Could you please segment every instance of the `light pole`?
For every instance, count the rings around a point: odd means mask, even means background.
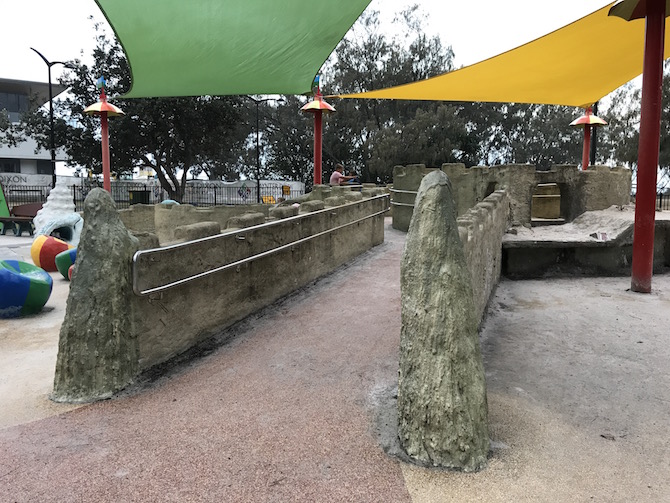
[[[261,203],[260,178],[260,161],[259,138],[259,108],[260,104],[265,102],[272,101],[283,101],[283,98],[270,98],[258,99],[248,95],[244,96],[256,104],[256,158],[257,194],[257,203]]]
[[[595,131],[597,126],[607,125],[606,121],[598,117],[594,114],[591,106],[586,108],[585,114],[570,123],[570,126],[584,127],[583,155],[582,156],[582,169],[583,171],[587,170],[591,153],[595,154],[592,148],[591,139],[593,134],[595,140]]]
[[[322,184],[322,115],[336,112],[334,107],[329,104],[324,100],[320,90],[320,76],[317,75],[313,84],[314,99],[302,107],[301,111],[314,114],[314,185],[318,185]]]
[[[107,102],[106,91],[105,93],[106,81],[102,75],[96,82],[96,86],[100,91],[100,100],[84,109],[84,113],[90,115],[99,115],[101,118],[101,133],[102,155],[103,185],[103,189],[111,193],[110,161],[109,142],[108,117],[120,116],[125,114],[121,109]]]
[[[54,128],[53,105],[52,101],[53,99],[51,73],[51,68],[53,65],[60,64],[67,66],[65,62],[59,61],[49,61],[44,55],[34,48],[30,47],[34,52],[40,56],[48,68],[48,78],[49,100],[49,113],[50,135],[50,148],[51,158],[52,180],[52,189],[56,184],[56,169]]]

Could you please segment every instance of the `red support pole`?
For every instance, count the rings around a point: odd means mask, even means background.
[[[322,184],[322,112],[319,110],[314,113],[314,185],[318,185]]]
[[[589,163],[590,152],[591,130],[591,126],[588,124],[584,124],[584,140],[582,162],[582,170],[587,170]]]
[[[101,112],[101,118],[102,154],[103,176],[103,188],[111,193],[110,168],[109,139],[107,112]]]
[[[665,21],[665,0],[647,0],[645,46],[642,89],[640,132],[638,159],[637,184],[633,252],[631,286],[632,291],[643,293],[650,293],[652,280],[657,170],[659,154],[663,64]]]

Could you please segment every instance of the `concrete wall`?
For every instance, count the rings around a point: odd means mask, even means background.
[[[472,279],[473,297],[477,318],[481,321],[489,298],[500,279],[502,259],[502,237],[510,223],[511,199],[506,190],[497,190],[504,184],[492,183],[487,168],[473,168],[466,170],[463,164],[445,164],[442,168],[450,179],[452,186],[455,206],[458,216],[459,233]],[[393,227],[406,232],[412,217],[415,194],[424,176],[433,170],[422,165],[404,166],[394,167],[394,182],[392,190],[393,204]],[[529,186],[528,199],[533,195]]]
[[[520,225],[530,223],[533,192],[539,183],[556,183],[561,191],[561,215],[567,223],[586,211],[605,209],[613,205],[624,205],[630,203],[631,179],[631,171],[625,168],[610,168],[606,166],[595,166],[585,171],[580,171],[575,165],[556,165],[549,171],[537,171],[533,165],[505,165],[493,167],[485,167],[477,166],[466,169],[464,164],[444,164],[441,168],[448,176],[451,181],[458,215],[462,215],[494,191],[500,189],[505,189],[509,197],[512,223]],[[393,227],[407,232],[413,209],[414,195],[398,191],[417,191],[422,178],[433,168],[427,168],[423,165],[411,165],[409,166],[395,166],[394,171],[394,200]]]
[[[267,217],[274,217],[271,213],[274,206],[265,204],[223,205],[202,208],[184,204],[179,205],[169,204],[146,205],[138,204],[118,212],[125,227],[135,234],[142,233],[150,233],[156,235],[161,246],[181,242],[175,234],[175,228],[203,222],[217,222],[223,231],[229,226],[230,219],[253,213],[260,213]],[[388,188],[365,184],[361,190],[354,190],[350,187],[344,186],[333,187],[320,185],[316,186],[313,191],[302,196],[281,203],[278,207],[289,206],[294,203],[303,203],[309,201],[323,201],[323,207],[331,207],[388,193]],[[301,208],[301,212],[308,210]]]
[[[174,234],[175,227],[204,222],[218,222],[221,229],[225,229],[230,219],[250,212],[268,214],[271,206],[262,204],[217,206],[201,208],[185,204],[180,205],[168,204],[148,205],[138,204],[118,212],[125,227],[134,232],[146,232],[155,234],[158,238],[161,245],[165,245],[178,241]]]
[[[393,228],[406,232],[408,231],[413,211],[413,207],[417,191],[424,176],[433,170],[432,168],[427,168],[423,165],[395,166],[393,172],[393,185],[391,189],[392,199],[391,205],[393,218],[392,223]],[[452,182],[452,189],[456,203],[456,198],[457,186]]]
[[[520,246],[516,242],[503,242],[503,274],[512,279],[540,278],[550,276],[573,276],[578,275],[601,276],[630,276],[633,251],[633,224],[631,220],[629,230],[616,239],[607,241],[585,242],[576,243],[571,241],[559,242],[527,242]],[[664,219],[655,221],[653,268],[655,274],[666,272],[670,266],[670,221]]]
[[[308,213],[191,242],[140,252],[134,268],[137,289],[145,290],[235,262],[289,243],[296,243],[284,250],[158,293],[134,297],[133,317],[140,348],[140,367],[144,369],[164,361],[186,350],[211,335],[342,265],[370,248],[384,242],[384,213],[390,203],[387,195],[364,200],[359,192],[342,196],[361,200]],[[297,241],[352,222],[353,224],[304,242]],[[157,206],[157,211],[167,214],[180,206],[166,211]]]
[[[459,233],[472,279],[473,297],[477,319],[481,321],[490,297],[499,281],[501,273],[502,255],[502,237],[509,224],[510,208],[509,198],[505,191],[500,190],[494,192],[457,219]]]

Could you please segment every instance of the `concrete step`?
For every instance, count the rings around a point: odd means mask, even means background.
[[[562,218],[531,218],[531,226],[534,227],[554,225],[560,225],[565,224],[565,219],[561,217]]]

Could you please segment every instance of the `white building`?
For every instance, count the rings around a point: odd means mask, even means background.
[[[15,147],[0,145],[0,181],[5,185],[50,185],[52,178],[51,154],[49,150],[37,149],[37,144],[33,139],[27,138]],[[31,99],[35,99],[40,106],[49,102],[49,88],[48,83],[6,79],[0,78],[0,110],[5,109],[12,123],[19,123],[21,114],[28,110]],[[52,84],[53,98],[65,91],[66,87],[56,84]],[[56,153],[56,161],[68,161],[63,149],[58,149]]]

